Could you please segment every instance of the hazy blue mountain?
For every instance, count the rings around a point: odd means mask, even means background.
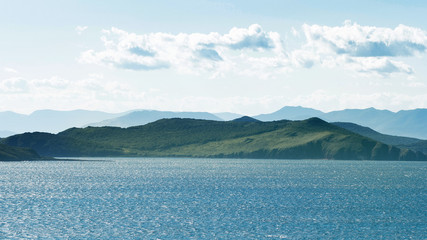
[[[25,121],[28,116],[23,114],[15,113],[10,111],[6,111],[4,112],[0,112],[0,130],[6,132],[22,132],[20,131],[15,131],[19,128],[27,122]]]
[[[195,119],[210,120],[221,121],[224,120],[215,115],[207,112],[175,112],[167,111],[145,110],[135,111],[119,117],[105,120],[100,122],[88,124],[87,126],[105,126],[124,127],[128,127],[142,125],[156,121],[161,119],[178,118],[188,118]]]
[[[27,115],[17,113],[10,111],[3,111],[5,112],[0,112],[0,119],[9,119],[13,121],[13,120],[16,121],[20,121],[20,119],[25,118]]]
[[[219,113],[215,113],[213,114],[225,121],[228,121],[236,119],[241,117],[244,115],[228,112],[223,112]]]
[[[213,114],[205,112],[177,112],[146,110],[139,110],[116,114],[94,111],[79,110],[69,111],[40,110],[28,115],[20,114],[12,112],[0,112],[0,137],[5,137],[13,133],[33,132],[37,131],[55,133],[71,127],[94,126],[116,126],[125,127],[141,125],[155,121],[164,118],[187,118],[213,120],[223,120],[227,121],[242,117],[242,115],[231,113],[219,113]],[[312,117],[318,117],[329,122],[349,122],[368,127],[384,134],[410,137],[422,139],[427,139],[427,109],[402,110],[396,113],[386,110],[379,110],[374,108],[362,109],[349,109],[324,113],[315,109],[300,107],[290,107],[288,106],[269,114],[262,114],[253,117],[261,121],[294,120],[300,120]]]
[[[273,121],[286,119],[293,120],[305,119],[311,117],[318,117],[329,122],[349,122],[368,127],[384,134],[402,136],[423,139],[427,139],[427,109],[402,110],[396,113],[386,110],[379,110],[374,108],[360,109],[348,109],[324,113],[315,109],[300,107],[285,107],[275,112],[254,116],[254,118],[264,121]]]
[[[373,108],[366,109],[348,109],[340,111],[335,111],[324,114],[318,117],[330,122],[350,122],[369,127],[384,134],[403,136],[423,139],[427,139],[427,109],[419,109],[400,111],[396,113],[386,110],[380,110]]]
[[[425,153],[423,154],[427,154],[427,140],[422,140],[424,141],[421,141],[410,144],[400,146],[400,147],[404,147],[410,149],[414,151],[419,151]]]
[[[306,119],[312,117],[317,117],[322,115],[324,113],[321,111],[310,108],[288,106],[286,106],[275,112],[268,114],[263,114],[254,116],[254,119],[255,118],[262,121],[270,121],[285,120],[283,119],[290,120],[301,120]]]
[[[338,126],[359,134],[384,143],[392,145],[404,145],[416,143],[423,140],[420,139],[405,137],[389,135],[380,133],[368,127],[361,126],[353,123],[345,122],[332,122],[331,124]]]
[[[386,130],[388,134],[389,133],[395,135],[413,136],[418,138],[427,139],[427,109],[416,109],[412,110],[403,110],[396,113],[394,118],[389,120],[388,122],[382,125],[382,128]]]
[[[395,113],[387,110],[378,110],[374,108],[369,108],[367,109],[347,109],[338,111],[334,111],[323,114],[320,117],[325,120],[331,122],[350,122],[369,127],[375,129],[376,131],[385,132],[377,128],[382,124],[388,121],[394,117]]]
[[[103,120],[116,117],[123,115],[123,113],[115,114],[97,111],[79,110],[67,111],[45,110],[38,110],[29,115],[19,114],[11,112],[0,112],[0,130],[3,131],[19,133],[39,131],[44,132],[56,133],[72,127],[80,127],[92,122],[102,121]]]

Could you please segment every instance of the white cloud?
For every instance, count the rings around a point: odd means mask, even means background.
[[[15,78],[11,78],[5,79],[0,81],[0,92],[3,93],[9,94],[22,93],[26,92],[29,88],[28,83],[25,79],[18,77],[13,77]]]
[[[303,25],[303,30],[307,39],[308,45],[318,49],[321,52],[331,52],[337,54],[343,54],[355,57],[384,57],[411,56],[417,53],[422,53],[426,51],[427,47],[427,32],[417,28],[409,27],[404,25],[400,25],[393,29],[369,26],[363,26],[347,21],[344,26],[334,27],[314,25]]]
[[[363,26],[347,21],[341,26],[303,25],[302,30],[306,40],[300,48],[288,51],[284,47],[284,41],[278,32],[266,32],[259,24],[254,24],[246,28],[232,28],[228,33],[224,34],[213,32],[207,34],[197,33],[188,34],[184,33],[174,34],[164,33],[134,34],[115,28],[104,30],[101,39],[106,47],[102,51],[89,50],[82,53],[79,59],[80,63],[89,63],[109,66],[122,69],[141,70],[172,69],[182,73],[190,73],[194,74],[207,73],[213,77],[224,76],[229,73],[264,78],[271,78],[290,71],[296,68],[310,68],[317,65],[328,68],[343,68],[367,76],[375,75],[385,77],[395,74],[412,75],[415,71],[411,66],[402,61],[402,57],[409,57],[427,53],[427,32],[417,28],[401,25],[394,28],[385,28],[370,26]],[[293,28],[292,34],[296,37],[300,34]]]
[[[292,35],[295,37],[299,37],[300,36],[300,32],[293,27],[292,26],[291,31]]]
[[[69,86],[70,82],[69,81],[56,76],[54,76],[49,78],[43,79],[33,79],[29,81],[28,81],[31,87],[32,87],[35,89],[44,88],[59,89],[63,89]]]
[[[124,83],[116,81],[107,81],[101,78],[97,75],[93,75],[86,78],[72,81],[56,76],[40,79],[31,79],[19,77],[0,79],[0,98],[3,99],[2,106],[13,106],[18,109],[27,109],[36,106],[39,108],[60,109],[67,105],[71,108],[102,109],[111,106],[119,106],[123,104],[131,106],[141,103],[144,98],[145,93],[131,87]],[[116,107],[116,111],[120,111],[121,107]]]
[[[18,71],[12,68],[8,67],[4,67],[3,70],[4,72],[11,73],[15,74],[19,72]]]
[[[88,29],[88,26],[77,26],[75,29],[76,33],[79,35],[81,35],[84,31]]]
[[[427,84],[421,81],[414,79],[409,79],[409,81],[403,82],[402,81],[401,86],[406,87],[417,89],[423,89],[423,88],[427,90]]]
[[[299,49],[291,52],[288,56],[293,67],[304,68],[310,68],[317,63],[321,61],[320,56],[315,53],[316,52]]]
[[[217,97],[198,95],[200,96],[176,96],[168,95],[160,89],[151,88],[144,92],[137,88],[122,82],[107,80],[96,74],[91,74],[86,78],[78,80],[65,79],[55,76],[42,79],[9,78],[0,80],[0,96],[3,100],[2,106],[11,106],[22,111],[33,111],[34,105],[38,108],[61,109],[65,106],[69,109],[80,108],[118,112],[131,109],[149,109],[183,111],[200,111],[221,112],[225,111],[252,114],[266,113],[274,111],[285,105],[295,106],[299,105],[316,108],[326,111],[348,108],[363,108],[374,107],[380,109],[400,110],[421,107],[427,107],[427,94],[423,94],[421,87],[425,87],[425,83],[414,80],[407,85],[401,85],[405,88],[418,88],[418,94],[408,94],[396,92],[382,92],[367,94],[347,91],[342,93],[338,93],[325,90],[318,90],[308,94],[299,94],[288,88],[283,95],[255,96],[238,95],[234,96]]]
[[[89,77],[97,79],[103,79],[104,77],[104,75],[100,73],[91,73],[93,74],[89,74]]]
[[[219,37],[219,41],[217,44],[221,45],[225,45],[232,49],[248,49],[257,50],[272,49],[279,46],[280,42],[280,37],[278,33],[272,32],[268,33],[263,30],[259,24],[255,24],[248,27],[248,29],[240,28],[232,28],[229,33]]]
[[[360,73],[364,75],[372,74],[382,76],[387,76],[391,74],[401,73],[410,75],[414,73],[414,69],[410,66],[400,61],[394,60],[392,58],[413,56],[426,53],[427,47],[427,32],[420,29],[402,25],[400,25],[393,29],[370,26],[363,26],[346,21],[343,26],[332,27],[328,26],[312,25],[303,24],[303,29],[307,42],[300,50],[296,50],[292,52],[294,63],[298,66],[306,66],[310,67],[314,64],[320,64],[326,67],[343,67]]]
[[[409,75],[414,73],[414,69],[410,66],[404,63],[399,61],[395,61],[388,58],[372,57],[363,57],[365,58],[356,57],[354,58],[348,57],[343,65],[347,68],[358,72],[362,74],[369,74],[367,75],[375,74],[381,76],[387,76],[391,74],[398,73],[409,74]]]
[[[211,33],[206,34],[196,33],[190,34],[180,33],[175,35],[164,33],[153,33],[140,35],[128,32],[115,28],[103,31],[104,34],[101,39],[104,43],[105,49],[101,51],[89,50],[81,54],[79,61],[83,63],[90,63],[111,66],[117,68],[136,70],[151,70],[167,68],[172,68],[180,72],[193,73],[208,72],[215,76],[221,74],[217,71],[232,71],[239,72],[240,69],[234,69],[234,65],[244,62],[249,65],[255,57],[251,56],[252,53],[257,53],[259,59],[272,55],[275,57],[282,55],[283,49],[282,42],[278,33],[274,32],[266,32],[259,25],[255,24],[245,28],[232,28],[227,34]]]
[[[22,93],[20,94],[48,91],[53,91],[63,90],[69,87],[71,83],[67,80],[54,76],[52,77],[43,79],[28,79],[21,77],[16,77],[0,80],[0,92],[8,94],[13,93]]]

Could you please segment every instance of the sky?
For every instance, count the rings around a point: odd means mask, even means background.
[[[217,0],[147,1],[46,0],[34,1],[15,0],[11,1],[0,0],[0,111],[11,111],[28,114],[38,109],[70,110],[79,109],[106,111],[114,113],[138,109],[183,111],[231,112],[249,115],[273,112],[285,106],[300,106],[318,109],[326,112],[350,108],[362,109],[371,107],[394,111],[427,107],[427,2],[423,0],[393,0],[323,1],[307,0],[221,1]]]

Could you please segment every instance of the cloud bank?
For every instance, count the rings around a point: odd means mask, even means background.
[[[386,76],[398,73],[410,75],[414,73],[414,69],[400,59],[425,54],[427,50],[427,32],[417,28],[401,25],[394,28],[385,28],[370,26],[363,26],[347,21],[341,26],[325,26],[304,24],[301,29],[304,40],[299,49],[285,50],[285,41],[278,32],[267,32],[259,24],[254,24],[246,28],[232,28],[228,33],[224,34],[213,32],[207,34],[201,33],[185,34],[156,33],[142,34],[130,33],[117,28],[103,31],[102,39],[105,49],[100,51],[90,50],[83,52],[79,58],[79,62],[110,66],[115,68],[142,71],[161,69],[174,69],[180,72],[193,73],[207,72],[215,76],[229,72],[266,78],[278,73],[287,72],[297,68],[310,68],[317,65],[330,68],[342,68],[366,75]],[[298,31],[293,28],[291,33],[296,37],[300,35]]]
[[[70,109],[80,108],[97,110],[102,109],[108,110],[110,108],[116,111],[120,111],[124,109],[136,109],[146,102],[157,100],[155,96],[147,94],[125,83],[103,79],[102,75],[96,74],[92,74],[82,79],[66,79],[61,77],[55,76],[43,78],[31,78],[22,76],[5,78],[0,78],[0,98],[4,99],[0,105],[0,108],[7,109],[12,105],[16,109],[20,109],[23,111],[30,112],[39,109],[63,109],[65,105]]]
[[[135,70],[152,70],[169,68],[173,68],[181,72],[191,72],[196,73],[202,71],[216,72],[217,71],[223,71],[230,68],[236,63],[249,61],[248,56],[255,52],[262,55],[271,52],[279,54],[283,51],[282,43],[279,34],[275,32],[266,32],[259,25],[255,24],[245,28],[233,28],[227,34],[211,33],[207,34],[195,33],[189,34],[181,33],[176,35],[167,33],[153,33],[140,35],[115,28],[103,31],[102,41],[104,42],[105,50],[101,51],[89,50],[81,54],[80,61],[84,63],[91,63],[110,66],[117,68]]]
[[[393,58],[402,57],[410,57],[426,53],[427,46],[427,32],[417,28],[400,25],[393,29],[368,26],[363,26],[346,21],[343,26],[334,27],[304,24],[302,28],[306,39],[306,44],[302,47],[302,51],[307,55],[311,56],[310,61],[315,61],[326,66],[341,66],[362,73],[372,73],[383,76],[395,73],[413,74],[413,68],[401,61],[393,60]]]

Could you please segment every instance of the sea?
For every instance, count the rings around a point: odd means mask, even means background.
[[[175,158],[82,158],[75,161],[42,161],[0,162],[0,239],[308,239],[427,239],[427,162],[359,161],[305,160],[213,159]]]

